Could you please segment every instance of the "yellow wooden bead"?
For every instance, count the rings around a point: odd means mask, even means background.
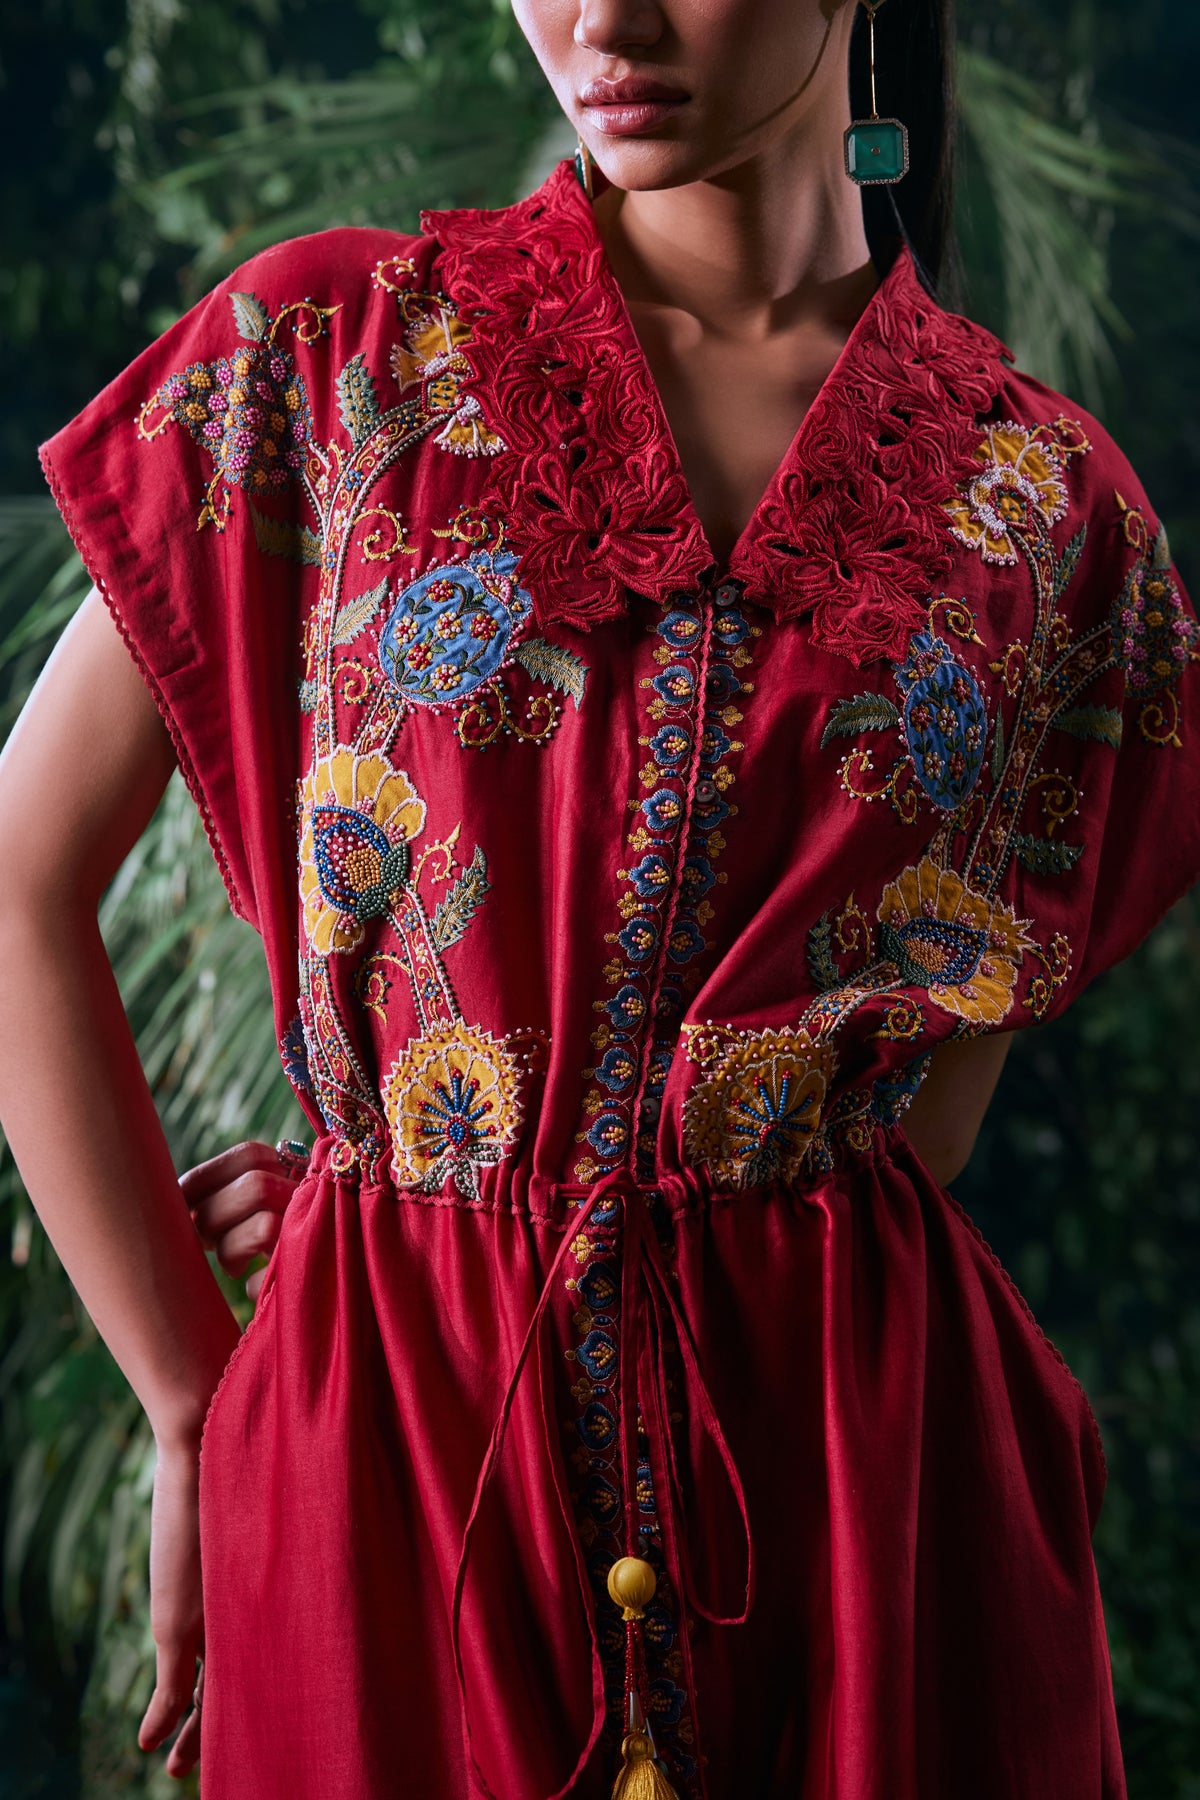
[[[642,1558],[626,1556],[615,1562],[609,1570],[607,1581],[608,1592],[615,1603],[631,1615],[639,1616],[652,1599],[656,1590],[656,1578],[651,1565]]]

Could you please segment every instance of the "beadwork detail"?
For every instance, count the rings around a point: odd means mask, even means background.
[[[409,1043],[385,1078],[383,1098],[391,1131],[396,1175],[402,1185],[416,1185],[427,1191],[437,1191],[449,1175],[466,1198],[479,1200],[478,1170],[499,1160],[513,1142],[520,1124],[519,1092],[522,1070],[518,1059],[507,1046],[479,1028],[470,1028],[458,1019],[452,1025]]]
[[[704,931],[714,915],[710,894],[725,879],[716,862],[728,845],[722,828],[738,809],[730,794],[737,778],[731,761],[744,745],[731,734],[744,717],[738,702],[750,696],[754,685],[743,674],[760,630],[742,609],[739,584],[728,580],[712,592],[674,594],[671,607],[652,621],[658,674],[644,678],[647,730],[638,740],[649,754],[639,773],[642,798],[630,801],[629,864],[617,871],[625,886],[619,904],[622,925],[608,935],[617,952],[604,971],[613,993],[593,1004],[601,1018],[591,1038],[599,1060],[586,1072],[584,1151],[575,1167],[575,1179],[587,1183],[634,1150],[640,1177],[652,1181],[662,1096],[686,1002],[700,981],[703,953],[711,946]]]
[[[721,1187],[743,1187],[798,1178],[821,1120],[824,1101],[833,1078],[835,1058],[830,1046],[814,1042],[805,1031],[787,1030],[729,1033],[710,1027],[688,1031],[687,1056],[702,1065],[705,1077],[690,1090],[684,1109],[684,1141],[690,1160],[707,1165]]]
[[[1143,738],[1154,744],[1180,747],[1178,683],[1189,660],[1197,660],[1200,626],[1185,604],[1172,570],[1166,531],[1161,526],[1150,542],[1145,519],[1137,509],[1128,507],[1118,493],[1115,498],[1121,517],[1123,536],[1137,553],[1118,603],[1116,623],[1122,665],[1137,705],[1137,722]]]

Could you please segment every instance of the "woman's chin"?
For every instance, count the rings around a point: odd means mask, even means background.
[[[682,137],[616,136],[593,130],[588,133],[588,142],[595,162],[610,183],[626,191],[646,191],[676,187],[700,180],[712,171],[713,159],[696,143]]]

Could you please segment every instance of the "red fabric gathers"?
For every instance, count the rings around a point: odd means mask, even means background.
[[[419,235],[344,228],[255,255],[150,347],[42,451],[63,515],[164,715],[235,907],[263,936],[282,1061],[316,1138],[258,1300],[209,1410],[200,1460],[206,1663],[201,1774],[206,1800],[599,1800],[610,1793],[622,1739],[627,1631],[605,1583],[617,1557],[643,1556],[658,1580],[633,1660],[657,1752],[682,1800],[1119,1800],[1125,1791],[1091,1537],[1105,1484],[1101,1439],[1083,1391],[976,1230],[908,1144],[903,1116],[942,1041],[1047,1021],[1138,943],[1200,873],[1199,629],[1148,496],[1100,422],[1021,372],[996,338],[928,297],[905,250],[885,273],[726,564],[714,558],[589,204],[566,165],[511,209],[427,213]]]

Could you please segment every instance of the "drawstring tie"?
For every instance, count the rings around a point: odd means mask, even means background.
[[[638,1555],[637,1440],[639,1376],[648,1407],[647,1427],[661,1444],[667,1485],[658,1510],[665,1558],[678,1588],[681,1649],[687,1690],[693,1691],[686,1614],[689,1607],[712,1624],[733,1625],[746,1621],[753,1601],[755,1574],[753,1545],[742,1483],[703,1377],[691,1330],[679,1307],[649,1213],[647,1195],[662,1193],[664,1182],[642,1185],[627,1168],[610,1170],[591,1186],[576,1219],[565,1229],[530,1320],[492,1432],[463,1536],[453,1595],[451,1629],[467,1752],[482,1796],[498,1800],[480,1765],[462,1647],[462,1611],[477,1521],[499,1465],[515,1402],[528,1367],[543,1373],[541,1328],[563,1261],[593,1216],[619,1202],[623,1211],[622,1232],[618,1397],[626,1554],[609,1570],[608,1593],[621,1608],[627,1636],[622,1758],[612,1800],[675,1800],[674,1792],[656,1755],[649,1724],[642,1619],[655,1587],[654,1569]],[[740,1516],[746,1551],[744,1602],[738,1614],[724,1617],[699,1597],[682,1528],[683,1498],[670,1418],[663,1343],[669,1325],[678,1345],[689,1406],[721,1460]],[[575,1541],[571,1543],[591,1640],[593,1718],[590,1733],[567,1780],[546,1800],[565,1800],[588,1761],[604,1726],[605,1708],[598,1636],[587,1573]],[[559,1499],[564,1526],[569,1529],[570,1501],[560,1484]],[[554,1428],[543,1401],[543,1422],[548,1439]],[[558,1483],[556,1446],[548,1444]]]

